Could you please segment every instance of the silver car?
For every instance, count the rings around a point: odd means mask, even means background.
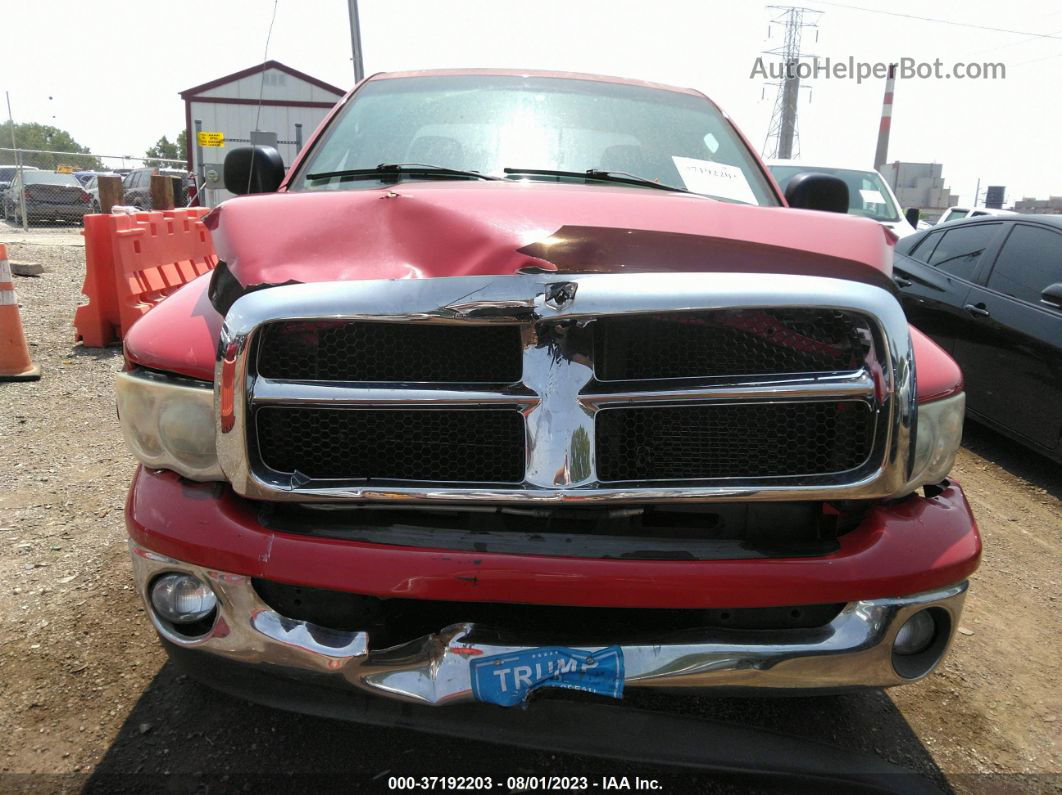
[[[72,174],[43,171],[27,171],[15,175],[3,199],[4,218],[18,222],[21,216],[20,197],[25,196],[26,216],[30,222],[57,221],[81,221],[84,215],[91,212],[91,196]]]

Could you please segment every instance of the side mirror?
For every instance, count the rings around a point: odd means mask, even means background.
[[[920,210],[917,208],[908,208],[905,212],[905,218],[912,227],[917,228],[920,218]]]
[[[785,191],[785,197],[789,207],[842,213],[847,213],[849,208],[849,194],[847,184],[838,177],[820,173],[806,172],[794,175],[789,181]]]
[[[1041,295],[1041,303],[1055,309],[1062,310],[1062,282],[1051,285],[1044,289]]]
[[[224,161],[223,178],[226,189],[230,192],[237,195],[274,192],[282,182],[285,174],[284,164],[276,148],[265,146],[248,146],[235,148],[227,154]]]

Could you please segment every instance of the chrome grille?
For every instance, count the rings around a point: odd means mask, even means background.
[[[812,307],[780,310],[760,309],[715,310],[708,312],[686,312],[630,317],[605,317],[595,323],[595,373],[600,380],[619,380],[830,372],[859,369],[870,345],[865,323],[851,314]]]
[[[323,320],[272,323],[264,328],[257,363],[258,374],[268,378],[371,382],[440,382],[506,384],[519,381],[523,355],[519,330],[516,326],[471,326]]]
[[[596,419],[597,468],[601,481],[642,481],[751,477],[781,477],[844,472],[860,466],[869,456],[873,439],[872,415],[865,403],[850,401],[734,404],[648,408],[611,409],[599,412]]]
[[[524,422],[519,412],[508,410],[482,411],[458,410],[397,410],[302,408],[269,406],[256,411],[257,440],[262,463],[272,470],[291,475],[298,473],[313,479],[454,481],[458,482],[519,483],[524,477]]]
[[[898,494],[908,476],[914,406],[913,362],[906,322],[895,297],[878,287],[817,276],[709,274],[579,275],[560,285],[552,274],[281,286],[249,294],[235,303],[225,322],[217,374],[218,448],[222,467],[238,493],[260,499],[466,502],[654,502],[870,498]]]

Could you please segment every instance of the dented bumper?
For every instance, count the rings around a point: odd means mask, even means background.
[[[513,705],[538,686],[570,687],[618,696],[631,688],[667,688],[690,692],[721,690],[798,691],[890,686],[912,681],[928,673],[944,655],[957,627],[969,575],[977,568],[981,550],[977,528],[959,487],[948,483],[934,497],[914,497],[870,510],[860,526],[840,537],[837,551],[812,558],[677,561],[594,559],[415,549],[278,532],[261,524],[257,504],[240,498],[220,484],[194,484],[169,473],[140,469],[130,492],[126,515],[137,586],[157,630],[172,651],[204,660],[198,670],[210,672],[209,660],[240,662],[283,677],[306,678],[342,689],[432,706],[474,700]],[[827,623],[815,627],[747,630],[716,626],[646,634],[644,640],[603,647],[565,638],[566,647],[547,635],[528,638],[525,627],[444,622],[416,640],[386,648],[367,631],[339,631],[287,616],[261,598],[253,583],[256,579],[390,599],[558,606],[675,609],[750,608],[844,603],[844,607]],[[148,591],[155,577],[165,572],[189,573],[212,586],[218,598],[218,610],[208,630],[196,637],[183,636],[153,613]],[[897,664],[893,646],[901,626],[921,609],[932,613],[939,637],[921,664]]]
[[[654,643],[597,648],[592,646],[568,648],[503,644],[482,638],[498,637],[494,629],[470,623],[453,625],[394,648],[372,649],[369,632],[333,630],[282,615],[263,603],[248,576],[209,569],[168,558],[130,541],[136,583],[158,633],[175,646],[241,662],[283,669],[290,673],[324,676],[333,684],[419,704],[440,705],[478,700],[507,705],[518,703],[539,686],[561,686],[619,696],[629,687],[708,688],[825,689],[898,685],[926,675],[946,651],[960,615],[967,585],[963,582],[928,593],[850,603],[825,627],[777,630],[741,630],[709,628],[656,638]],[[218,596],[218,611],[211,628],[204,635],[188,638],[154,614],[147,596],[152,579],[165,572],[190,573],[209,584]],[[943,636],[930,661],[915,675],[902,675],[894,664],[893,643],[900,627],[916,612],[929,608],[943,619],[938,624]],[[608,677],[587,669],[609,664]]]

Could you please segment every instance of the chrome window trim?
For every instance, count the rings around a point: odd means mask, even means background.
[[[884,289],[859,282],[816,276],[783,274],[683,273],[565,275],[537,273],[410,280],[333,282],[280,286],[247,294],[234,303],[222,327],[215,382],[218,456],[223,470],[237,492],[253,499],[300,501],[526,502],[545,503],[647,502],[882,498],[902,495],[910,474],[916,416],[916,391],[913,352],[906,318],[896,298]],[[672,482],[651,481],[648,487],[597,481],[594,459],[594,414],[616,406],[827,400],[865,400],[877,417],[873,452],[864,466],[838,475]],[[517,486],[427,482],[336,483],[295,476],[276,477],[251,464],[246,427],[250,404],[363,408],[515,408],[527,421],[527,464],[524,483]],[[599,316],[722,309],[795,308],[805,307],[854,312],[866,318],[875,337],[864,367],[856,372],[619,382],[594,380],[592,352],[568,346],[567,335]],[[250,360],[257,332],[269,321],[318,319],[416,323],[520,324],[523,328],[524,364],[522,383],[508,385],[386,384],[286,381],[256,377]]]

